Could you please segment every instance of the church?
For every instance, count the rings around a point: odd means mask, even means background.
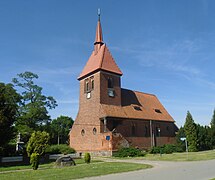
[[[121,77],[123,73],[117,65],[107,46],[103,41],[102,29],[99,15],[96,29],[96,33],[94,45],[94,49],[86,64],[78,78],[80,84],[79,99],[79,110],[69,135],[70,137],[70,146],[80,153],[89,152],[95,155],[111,156],[113,152],[123,147],[133,147],[141,149],[148,149],[154,146],[158,146],[166,144],[171,144],[175,143],[175,135],[178,128],[177,127],[174,120],[155,95],[127,89],[121,88]],[[135,77],[135,70],[134,72],[134,79]]]

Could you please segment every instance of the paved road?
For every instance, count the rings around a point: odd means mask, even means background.
[[[143,170],[136,171],[117,174],[114,174],[96,177],[88,178],[85,179],[92,180],[144,180],[208,180],[212,178],[215,178],[215,160],[204,161],[186,162],[165,162],[137,160],[126,160],[126,161],[146,164],[150,164],[154,166],[154,168]]]

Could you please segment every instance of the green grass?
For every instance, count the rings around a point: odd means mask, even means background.
[[[21,165],[19,166],[12,166],[4,167],[0,167],[0,172],[7,171],[19,170],[32,169],[31,165]],[[42,164],[38,166],[41,168],[48,168],[53,167],[53,163],[49,163],[47,164]]]
[[[212,150],[208,151],[192,152],[187,153],[189,154],[187,155],[186,151],[185,153],[180,153],[166,154],[162,154],[162,156],[159,155],[161,154],[152,155],[154,154],[147,154],[143,159],[149,160],[153,160],[170,161],[195,161],[208,160],[215,159],[215,150]]]
[[[116,157],[111,157],[114,159],[137,159],[142,160],[159,161],[195,161],[210,160],[215,159],[215,150],[209,150],[209,151],[191,152],[188,153],[188,156],[186,152],[182,153],[163,154],[162,155],[158,154],[147,154],[143,157],[133,157],[135,158],[129,157],[122,158]]]
[[[21,165],[19,166],[14,166],[4,167],[0,167],[0,172],[7,171],[19,170],[32,169],[31,165]],[[49,168],[52,168],[54,166],[54,162],[51,163],[44,164],[40,164],[39,167],[41,169],[47,168],[45,169]],[[78,164],[83,164],[85,163],[84,160],[85,159],[75,159],[75,163]],[[104,161],[98,160],[94,160],[94,159],[90,162],[94,163],[98,162],[102,162]]]
[[[53,180],[62,179],[60,180],[74,179],[88,177],[103,175],[114,173],[118,173],[123,172],[138,170],[152,167],[149,165],[131,163],[109,162],[99,162],[101,163],[97,163],[83,164],[75,166],[60,168],[50,168],[46,169],[30,170],[21,171],[7,172],[0,174],[0,179],[3,180],[24,179],[33,179],[31,180],[42,179],[46,180],[50,179]]]

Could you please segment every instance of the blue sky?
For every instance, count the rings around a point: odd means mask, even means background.
[[[97,1],[77,0],[36,0],[0,0],[0,82],[9,83],[16,74],[26,71],[30,71],[39,75],[39,79],[35,83],[43,87],[43,94],[52,96],[58,101],[58,108],[49,112],[52,118],[65,115],[75,118],[78,110],[79,94],[79,83],[77,79],[92,51],[97,21],[97,8],[101,8],[101,20],[104,39],[118,65],[123,72],[122,87],[149,93],[156,94],[165,107],[173,117],[179,126],[184,124],[187,111],[191,112],[196,123],[206,125],[210,122],[215,104],[215,10],[215,0],[136,0],[132,1],[120,0]]]

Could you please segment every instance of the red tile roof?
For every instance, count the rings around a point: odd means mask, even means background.
[[[171,116],[166,110],[155,95],[143,93],[141,92],[133,91],[125,89],[121,89],[122,97],[122,106],[117,106],[102,104],[100,106],[100,118],[107,117],[127,118],[130,119],[151,120],[163,121],[174,122],[174,120]]]
[[[103,70],[114,73],[120,75],[122,75],[122,73],[118,66],[117,65],[110,52],[105,44],[102,44],[100,48],[97,53],[94,50],[92,53],[83,70],[79,76],[78,78],[79,80],[91,73],[96,71],[99,70]]]
[[[99,18],[97,25],[96,33],[94,45],[96,43],[103,43],[102,29],[101,26],[100,20]]]

